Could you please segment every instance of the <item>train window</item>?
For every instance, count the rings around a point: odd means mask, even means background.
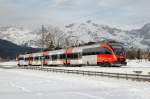
[[[39,57],[34,57],[34,60],[39,60]]]
[[[105,48],[105,52],[103,53],[107,54],[111,54],[110,50]]]
[[[66,54],[60,54],[59,57],[59,59],[66,59]]]
[[[95,47],[97,48],[92,48],[84,49],[83,52],[83,56],[90,55],[103,54],[111,54],[111,51],[109,49],[105,48]]]
[[[87,52],[82,54],[84,55],[82,56],[91,55],[92,55],[91,52]]]
[[[78,57],[78,53],[74,53],[73,56],[74,59],[77,59]]]
[[[80,53],[78,53],[78,58],[81,58],[82,56],[82,54]]]
[[[58,53],[57,55],[57,59],[60,59],[60,55]]]
[[[58,59],[67,59],[65,58],[70,59],[78,59],[76,58],[81,57],[81,53],[74,53],[72,54],[61,54],[57,55],[57,59],[55,54],[54,56],[53,54],[52,58],[53,60]]]
[[[95,54],[100,54],[100,51],[96,51]]]
[[[105,54],[111,54],[110,50],[106,49],[105,52]]]
[[[101,48],[98,47],[94,48],[83,49],[83,54],[82,52],[83,56],[90,55],[97,55],[95,54],[99,53],[99,49]]]
[[[59,55],[61,60],[62,58],[63,60],[63,55],[62,54]]]
[[[33,57],[30,57],[29,60],[33,60]]]
[[[79,53],[75,53],[71,54],[67,54],[67,59],[78,59],[79,57]]]
[[[47,59],[50,59],[50,56],[46,56],[43,58]]]
[[[40,59],[38,60],[42,60],[42,56],[37,57]]]
[[[57,55],[54,55],[53,59],[54,58],[55,61],[57,59]]]
[[[67,54],[67,59],[73,59],[73,54]]]
[[[100,54],[111,54],[111,51],[109,49],[105,48],[100,48]]]
[[[57,60],[57,55],[52,55],[52,60]]]
[[[83,56],[87,55],[85,54],[87,53],[82,53]]]
[[[92,53],[91,51],[91,55],[95,55],[97,54],[93,51]]]
[[[64,59],[63,54],[60,54],[60,59]]]
[[[66,59],[66,54],[63,54],[63,59]]]
[[[29,59],[30,58],[25,58],[25,61],[28,61]]]
[[[24,58],[22,57],[20,57],[19,60],[24,60]]]

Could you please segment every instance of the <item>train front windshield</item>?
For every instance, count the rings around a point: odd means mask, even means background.
[[[114,52],[118,55],[124,55],[125,50],[124,49],[122,46],[112,46],[114,50]]]

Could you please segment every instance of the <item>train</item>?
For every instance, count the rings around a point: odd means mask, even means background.
[[[92,66],[96,65],[97,66],[108,67],[119,66],[117,67],[124,66],[127,64],[126,59],[126,53],[125,48],[124,48],[122,43],[114,41],[108,40],[110,41],[101,42],[93,44],[81,46],[75,47],[70,47],[62,49],[54,50],[43,51],[34,53],[24,54],[19,54],[16,59],[17,59],[17,62],[18,66],[56,66]]]

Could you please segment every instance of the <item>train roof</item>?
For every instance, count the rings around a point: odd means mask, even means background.
[[[117,45],[121,46],[124,44],[120,42],[118,42],[114,40],[106,39],[108,40],[104,40],[99,42],[90,42],[83,45],[78,46],[74,46],[60,49],[52,50],[47,50],[42,52],[52,52],[49,54],[53,55],[54,54],[63,53],[64,51],[64,49],[74,48],[72,49],[76,50],[76,52],[80,52],[82,49],[94,47],[100,47],[100,45],[105,43],[112,46],[113,45]],[[42,53],[41,52],[37,52],[35,53],[30,53],[33,55],[38,56],[42,56]],[[28,56],[30,54],[23,54],[19,55],[20,57],[26,55]]]

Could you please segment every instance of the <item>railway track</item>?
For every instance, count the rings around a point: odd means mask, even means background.
[[[146,75],[141,74],[141,71],[132,71],[135,73],[115,73],[111,72],[97,71],[84,70],[74,69],[66,69],[57,67],[57,68],[52,67],[48,67],[32,66],[25,66],[23,67],[19,67],[19,69],[26,69],[39,70],[49,72],[55,72],[64,73],[73,74],[84,75],[93,76],[108,77],[120,79],[124,79],[128,80],[131,79],[129,80],[140,81],[146,81],[150,82],[150,74]]]

